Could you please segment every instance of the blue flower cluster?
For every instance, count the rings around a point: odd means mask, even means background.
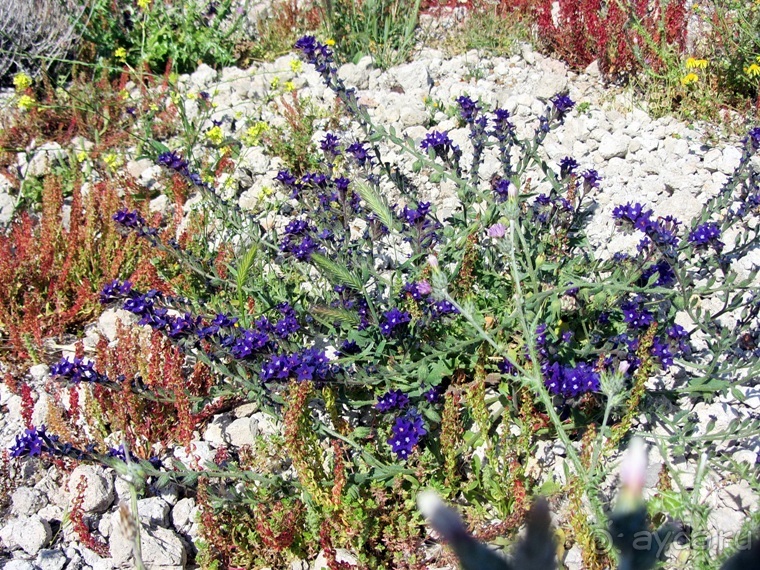
[[[90,361],[85,362],[82,358],[76,357],[72,359],[63,358],[57,363],[51,367],[50,372],[52,376],[60,376],[76,384],[81,382],[98,383],[107,382],[108,378],[94,369],[94,362]]]
[[[426,134],[419,146],[424,150],[430,149],[436,157],[446,161],[452,158],[457,162],[461,156],[461,151],[458,145],[454,144],[447,132],[433,131]]]
[[[158,164],[176,172],[186,178],[197,187],[206,187],[202,181],[200,174],[189,169],[189,163],[174,151],[169,151],[160,154],[157,159]]]
[[[384,336],[389,337],[396,335],[403,329],[405,325],[411,321],[411,314],[394,307],[382,314],[382,319],[379,326],[381,334]]]
[[[293,377],[298,381],[326,381],[334,374],[335,370],[330,364],[325,352],[313,348],[309,348],[293,354],[276,354],[272,356],[263,364],[260,376],[263,382],[275,380],[286,380]]]
[[[711,245],[718,252],[722,251],[724,244],[719,238],[721,237],[721,231],[718,225],[711,222],[698,225],[688,236],[688,242],[692,244],[699,249],[704,249]]]
[[[25,457],[39,457],[44,453],[57,456],[68,457],[78,460],[83,460],[89,457],[93,452],[95,448],[94,444],[88,445],[84,451],[74,448],[71,443],[59,443],[59,436],[55,435],[48,435],[46,432],[46,427],[43,425],[38,428],[32,427],[28,429],[22,434],[16,436],[15,444],[9,449],[9,455],[14,458]]]
[[[346,148],[346,152],[351,155],[356,162],[362,167],[371,166],[372,160],[368,150],[364,144],[364,143],[358,141],[353,143]]]
[[[566,93],[556,95],[550,99],[551,102],[554,106],[558,118],[561,120],[571,111],[575,104],[575,103]]]
[[[636,328],[634,329],[647,328],[654,320],[654,315],[644,308],[646,301],[642,296],[636,296],[631,299],[623,301],[620,306],[623,316],[623,321],[629,325],[629,328]]]
[[[436,301],[432,296],[432,286],[426,281],[406,283],[402,288],[402,297],[407,297],[412,299],[421,305],[422,310],[434,320],[438,319],[444,315],[459,314],[458,309],[449,301],[444,299]]]
[[[681,222],[672,216],[661,217],[656,221],[652,219],[653,210],[645,210],[640,203],[628,203],[623,206],[617,206],[613,211],[613,217],[618,225],[625,229],[636,229],[644,232],[647,237],[639,246],[640,251],[649,250],[652,244],[665,256],[672,259],[677,258],[677,249],[679,244],[678,231]]]
[[[417,410],[411,409],[404,415],[396,419],[392,428],[392,435],[387,441],[394,453],[401,459],[407,459],[422,437],[427,434],[423,419]]]
[[[400,390],[390,390],[377,399],[378,401],[374,408],[381,412],[386,412],[397,409],[401,409],[408,405],[410,399]]]
[[[546,386],[549,391],[553,394],[562,396],[566,398],[576,398],[585,393],[598,391],[600,387],[600,381],[599,374],[588,364],[582,362],[573,367],[569,366],[564,366],[556,362],[542,367]]]
[[[307,35],[298,39],[295,44],[295,48],[301,51],[307,62],[314,66],[319,73],[325,76],[330,73],[330,65],[333,61],[333,55],[331,50],[324,44],[318,42],[314,36]]]
[[[301,261],[309,261],[311,254],[320,250],[320,245],[310,234],[311,228],[306,220],[292,219],[285,228],[285,237],[280,243],[280,250],[284,253],[290,253],[297,259]]]
[[[405,241],[410,242],[420,251],[428,249],[438,242],[440,237],[438,232],[443,226],[431,216],[429,216],[431,204],[428,202],[419,202],[416,208],[405,206],[401,211],[396,213],[397,217],[403,222],[406,233]]]
[[[574,174],[579,165],[577,161],[571,157],[567,156],[561,159],[559,164],[560,168],[560,177],[564,178],[570,175],[570,174]]]

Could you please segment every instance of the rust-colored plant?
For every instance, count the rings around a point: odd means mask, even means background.
[[[552,1],[540,0],[536,8],[536,19],[539,37],[546,47],[576,69],[585,67],[597,58],[601,72],[611,79],[626,79],[645,66],[657,72],[667,67],[666,50],[683,50],[686,37],[686,15],[684,0],[659,1],[637,0],[631,2],[591,0],[559,0],[559,15],[552,15]]]
[[[25,359],[39,351],[45,338],[72,331],[98,314],[100,310],[98,296],[101,286],[109,280],[128,277],[134,270],[145,248],[134,236],[122,237],[110,218],[124,203],[113,186],[106,182],[97,183],[84,195],[78,182],[74,186],[71,207],[65,210],[61,180],[54,176],[47,176],[42,193],[42,213],[39,217],[27,212],[21,213],[6,235],[0,235],[0,334],[4,337],[13,355]]]
[[[95,387],[94,394],[100,406],[103,418],[112,431],[121,430],[129,446],[142,456],[151,456],[150,445],[158,443],[167,444],[175,442],[188,445],[196,428],[207,416],[219,407],[210,403],[197,412],[193,411],[195,401],[208,395],[213,382],[212,373],[203,363],[197,363],[192,367],[187,367],[185,355],[161,333],[140,328],[129,329],[120,325],[117,329],[118,342],[112,347],[104,338],[98,343],[96,361],[101,372],[121,385],[120,391],[100,386]]]

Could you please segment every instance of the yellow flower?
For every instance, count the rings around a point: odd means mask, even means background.
[[[296,87],[294,83],[291,81],[287,81],[284,85],[284,89],[286,92],[290,92],[295,91]]]
[[[32,85],[32,80],[30,76],[25,73],[21,72],[14,75],[13,80],[13,84],[17,92],[21,92],[23,91]]]
[[[219,145],[223,142],[224,138],[224,134],[220,126],[214,126],[206,132],[206,138],[215,145]]]
[[[290,61],[290,69],[295,73],[299,73],[302,69],[302,61],[298,59],[294,59]]]
[[[751,78],[760,76],[760,67],[757,63],[753,63],[744,69],[745,74]]]
[[[137,0],[137,4],[140,9],[145,10],[150,6],[151,0]]]
[[[280,82],[280,78],[277,76],[275,76],[270,82],[270,88],[275,89],[279,86]]]
[[[81,163],[85,161],[88,157],[88,155],[86,151],[82,150],[76,153],[76,158],[77,162]]]
[[[121,89],[119,93],[119,97],[124,100],[125,100],[129,99],[130,95],[129,91],[125,89]]]
[[[682,77],[680,81],[681,81],[682,85],[686,86],[696,82],[700,79],[699,78],[695,73],[688,73],[688,74]]]
[[[201,177],[202,181],[208,184],[213,184],[215,180],[213,175],[209,173],[203,173]]]
[[[197,93],[193,92],[189,92],[186,97],[190,100],[194,100],[198,99],[199,95]]]
[[[708,65],[708,60],[702,59],[698,59],[691,57],[686,60],[686,69],[705,69]]]
[[[325,41],[325,43],[326,45],[332,47],[336,44],[335,40],[331,38],[330,38]]]
[[[243,143],[247,146],[255,146],[259,144],[261,137],[261,135],[269,129],[269,127],[266,123],[262,122],[257,122],[248,128],[242,139]]]
[[[31,109],[35,105],[35,100],[30,96],[26,95],[22,95],[18,100],[17,105],[18,108],[24,111]]]
[[[122,62],[126,62],[127,53],[126,49],[123,47],[118,47],[114,52],[114,57],[118,60]]]
[[[103,156],[103,162],[105,163],[109,170],[113,171],[123,164],[122,159],[114,153],[111,152]]]

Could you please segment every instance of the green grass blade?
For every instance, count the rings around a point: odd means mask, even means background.
[[[362,291],[363,284],[360,278],[354,275],[345,268],[322,255],[314,252],[311,256],[311,260],[323,273],[332,282],[336,282],[353,288],[358,291]]]
[[[357,181],[354,185],[355,190],[374,214],[377,215],[381,222],[390,230],[395,229],[396,222],[393,214],[390,208],[381,196],[380,196],[368,185]]]

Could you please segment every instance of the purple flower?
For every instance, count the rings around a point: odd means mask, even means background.
[[[120,301],[129,296],[132,288],[132,283],[128,281],[121,282],[117,279],[103,286],[100,295],[100,303],[105,305],[115,301]]]
[[[643,308],[641,300],[633,300],[623,302],[620,307],[623,314],[623,321],[629,324],[629,328],[647,328],[654,320],[654,316],[649,312]]]
[[[638,203],[628,203],[624,206],[618,206],[613,209],[613,218],[623,225],[629,224],[642,231],[646,231],[652,223],[651,218],[652,214],[652,210],[644,210],[644,207]]]
[[[689,243],[693,244],[698,249],[704,249],[711,245],[716,251],[720,252],[725,244],[718,239],[721,237],[721,231],[717,224],[710,222],[697,226],[689,235],[688,238]]]
[[[556,110],[559,118],[563,119],[566,114],[575,106],[575,102],[571,100],[569,96],[565,93],[556,95],[550,99]]]
[[[573,173],[579,166],[577,161],[571,157],[567,156],[560,160],[559,164],[561,173],[560,174],[561,178],[564,178]]]
[[[494,110],[494,135],[499,142],[504,142],[515,127],[509,120],[511,114],[505,109],[498,108]]]
[[[416,410],[411,409],[403,416],[397,418],[392,427],[392,435],[387,441],[394,453],[401,459],[407,459],[421,438],[427,434],[421,415]]]
[[[496,194],[498,202],[504,202],[510,197],[510,193],[515,194],[517,189],[507,178],[497,177],[492,180],[491,185],[491,189]]]
[[[178,339],[187,337],[195,333],[200,325],[201,321],[200,317],[194,318],[190,313],[186,313],[181,316],[168,316],[168,327],[167,336],[174,339]]]
[[[318,42],[314,36],[306,35],[297,40],[294,45],[296,49],[300,50],[308,62],[316,67],[319,72],[322,73],[324,65],[332,61],[332,53],[326,45]]]
[[[45,425],[37,429],[33,427],[26,430],[23,435],[17,435],[15,444],[10,449],[10,456],[14,458],[29,456],[33,457],[40,456],[42,452],[48,450],[46,443]]]
[[[651,355],[659,360],[663,368],[666,368],[673,365],[673,355],[670,349],[669,343],[664,342],[658,338],[655,337],[652,342],[651,351]]]
[[[760,150],[760,126],[751,129],[748,133],[747,139],[750,141],[753,150],[756,151]]]
[[[544,379],[547,389],[553,394],[562,396],[565,398],[576,398],[584,393],[598,391],[600,387],[600,381],[599,376],[590,365],[582,362],[573,367],[564,366],[556,362],[543,367]]]
[[[116,212],[112,217],[112,219],[126,228],[133,229],[138,229],[145,226],[145,221],[137,210],[131,212],[125,208]]]
[[[360,166],[371,165],[372,161],[368,151],[365,147],[363,143],[357,141],[352,144],[346,148],[346,152],[352,155],[354,159]]]
[[[407,323],[411,321],[411,315],[395,307],[384,313],[380,325],[380,333],[389,338],[391,336]]]
[[[400,409],[406,406],[409,402],[409,398],[404,393],[399,390],[392,390],[387,392],[377,399],[378,401],[374,408],[381,412],[387,412],[396,409]]]
[[[109,379],[106,376],[99,373],[94,369],[94,362],[90,361],[85,361],[81,358],[76,357],[72,359],[64,358],[50,368],[50,372],[52,376],[60,376],[76,384],[83,381],[94,383],[105,382]]]
[[[469,96],[461,96],[456,99],[460,109],[460,115],[465,122],[469,124],[473,123],[477,115],[481,109],[479,105],[473,101]]]
[[[584,180],[584,185],[588,188],[598,188],[601,178],[599,174],[596,170],[592,169],[587,169],[580,174]]]
[[[499,371],[503,374],[515,376],[518,374],[517,368],[514,365],[508,358],[504,358],[498,365]]]
[[[439,402],[441,398],[443,391],[441,385],[437,386],[434,386],[427,390],[424,394],[425,399],[432,404]]]
[[[453,143],[447,132],[434,131],[426,134],[419,146],[424,150],[431,149],[435,156],[443,159],[447,158],[450,152],[453,152],[456,156],[459,152],[459,147]]]
[[[646,286],[650,278],[656,274],[659,275],[654,283],[654,286],[659,287],[668,287],[672,285],[676,282],[676,276],[670,263],[665,260],[661,260],[656,263],[652,264],[643,271],[641,276],[638,281],[638,285],[642,287]]]
[[[327,155],[335,157],[341,154],[339,146],[340,144],[340,140],[337,136],[332,133],[327,133],[324,137],[320,142],[320,147],[323,152]]]
[[[361,349],[357,343],[353,340],[345,340],[341,345],[339,349],[339,353],[346,356],[359,354],[361,351]]]
[[[492,238],[501,238],[505,237],[506,233],[506,225],[499,223],[493,225],[487,230],[487,235]]]
[[[175,171],[181,174],[187,174],[188,162],[174,151],[168,151],[170,152],[165,152],[159,155],[156,162],[160,165]]]

